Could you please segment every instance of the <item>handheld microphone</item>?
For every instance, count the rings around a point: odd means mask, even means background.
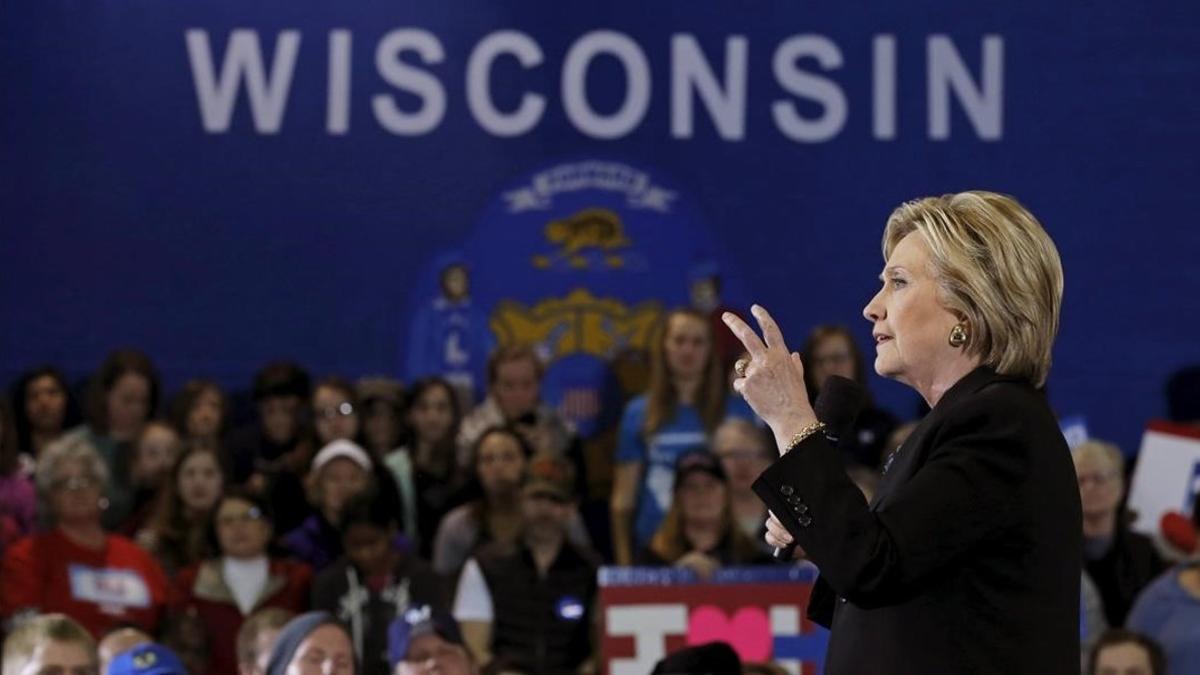
[[[814,404],[814,411],[818,420],[825,424],[824,435],[828,441],[836,447],[841,437],[849,431],[865,403],[866,395],[864,388],[852,380],[834,375],[827,378],[824,382]],[[790,561],[797,545],[793,542],[787,546],[774,548],[773,556],[776,560]]]

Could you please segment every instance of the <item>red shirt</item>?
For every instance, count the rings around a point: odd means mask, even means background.
[[[98,638],[109,629],[121,624],[134,624],[154,635],[167,600],[168,584],[163,572],[150,555],[127,538],[117,535],[107,535],[104,548],[97,550],[84,547],[71,541],[58,529],[24,538],[9,548],[0,567],[0,617],[6,619],[21,611],[61,612],[76,620]]]

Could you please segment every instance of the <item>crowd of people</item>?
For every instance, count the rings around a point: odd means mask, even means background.
[[[606,466],[588,461],[572,425],[540,397],[543,363],[531,347],[500,347],[487,362],[487,396],[467,410],[461,388],[438,376],[406,384],[386,377],[313,379],[297,363],[269,363],[254,376],[252,422],[236,428],[233,398],[214,381],[191,380],[164,402],[158,370],[144,353],[125,349],[110,354],[79,395],[55,367],[37,367],[20,377],[0,411],[0,612],[5,635],[3,675],[23,673],[38,659],[70,673],[263,673],[310,672],[583,673],[598,668],[594,605],[600,564],[679,566],[704,579],[723,566],[772,563],[763,537],[766,509],[750,486],[777,455],[775,441],[731,388],[723,328],[695,310],[675,310],[664,317],[644,392],[627,401]],[[1092,439],[1073,449],[1083,511],[1085,553],[1080,570],[1084,672],[1180,674],[1200,670],[1200,569],[1188,550],[1171,550],[1128,528],[1124,455],[1112,444]],[[839,444],[848,473],[869,500],[885,459],[913,427],[870,402]],[[847,328],[822,325],[800,350],[812,399],[830,374],[866,383],[864,360]],[[611,483],[607,508],[581,513],[590,485]]]

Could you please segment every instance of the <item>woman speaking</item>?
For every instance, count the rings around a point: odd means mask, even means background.
[[[838,451],[826,440],[807,395],[800,356],[790,352],[776,323],[761,306],[752,308],[763,338],[730,313],[723,317],[751,357],[738,362],[734,386],[774,431],[782,457],[760,477],[754,488],[771,510],[766,541],[779,548],[796,543],[821,570],[808,607],[810,618],[831,628],[826,674],[1078,673],[1081,538],[1079,497],[1070,454],[1042,391],[1058,324],[1063,282],[1056,247],[1035,218],[1012,198],[990,192],[968,192],[912,201],[894,210],[884,230],[882,288],[863,310],[873,327],[876,372],[914,388],[932,409],[911,435],[885,462],[883,480],[870,504],[847,477]]]

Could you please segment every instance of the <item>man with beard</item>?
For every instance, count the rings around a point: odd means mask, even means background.
[[[491,670],[524,672],[532,674],[574,672],[592,656],[591,631],[592,606],[596,590],[597,555],[572,543],[567,537],[567,528],[576,507],[571,467],[563,458],[541,457],[531,463],[522,496],[523,533],[514,546],[488,545],[466,564],[460,578],[454,614],[461,623],[466,641],[481,663]]]

